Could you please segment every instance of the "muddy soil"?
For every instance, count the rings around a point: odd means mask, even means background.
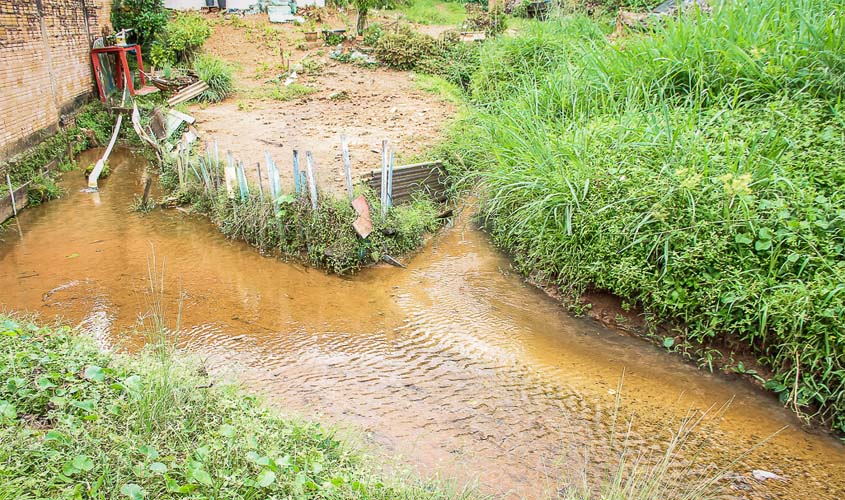
[[[253,16],[238,20],[219,23],[205,46],[207,51],[232,63],[236,68],[238,92],[221,103],[206,106],[193,105],[190,112],[197,118],[197,127],[204,140],[217,139],[222,154],[229,150],[249,168],[252,179],[256,179],[256,162],[265,163],[265,152],[269,152],[280,167],[283,186],[288,189],[292,186],[291,159],[293,150],[312,151],[315,160],[318,183],[322,189],[336,193],[345,190],[340,137],[345,134],[349,139],[354,180],[379,167],[381,142],[388,139],[396,153],[398,165],[424,154],[441,136],[446,123],[455,113],[454,105],[435,95],[417,88],[413,74],[383,69],[367,69],[334,61],[327,56],[333,48],[323,46],[302,50],[304,27],[270,25],[264,16]],[[298,73],[297,83],[316,89],[315,93],[290,101],[279,101],[261,97],[267,87],[275,84],[267,82],[286,71],[288,60],[293,68],[304,60],[309,68]],[[339,24],[336,18],[328,20]]]

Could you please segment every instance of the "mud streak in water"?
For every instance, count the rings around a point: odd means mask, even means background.
[[[484,235],[462,221],[438,237],[406,269],[376,268],[345,280],[262,256],[244,244],[226,240],[203,218],[172,210],[141,216],[128,212],[133,194],[142,192],[144,161],[118,149],[113,158],[113,173],[96,196],[79,192],[85,181],[77,171],[64,179],[65,197],[21,214],[22,237],[7,229],[0,244],[0,304],[11,309],[22,309],[79,322],[105,345],[136,349],[144,340],[126,330],[147,307],[144,293],[151,246],[159,260],[166,259],[167,296],[173,315],[180,287],[185,296],[182,339],[186,348],[204,357],[215,373],[238,376],[247,386],[265,394],[285,408],[363,430],[390,455],[398,455],[424,474],[437,474],[463,482],[476,479],[486,491],[506,498],[537,498],[562,486],[561,475],[587,451],[600,463],[608,446],[617,381],[626,371],[620,420],[635,415],[633,445],[645,447],[664,444],[670,431],[690,408],[700,409],[734,399],[729,409],[702,433],[709,439],[702,463],[722,466],[786,424],[788,428],[730,468],[736,475],[728,496],[759,498],[833,499],[845,492],[845,450],[834,438],[808,433],[776,401],[739,381],[708,375],[647,344],[567,316],[557,304],[510,273],[508,262],[491,247]],[[753,469],[770,470],[788,478],[786,482],[745,480]],[[81,163],[95,158],[94,150]]]

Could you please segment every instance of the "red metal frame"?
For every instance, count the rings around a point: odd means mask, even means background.
[[[135,95],[135,90],[132,76],[128,64],[126,52],[135,51],[136,59],[140,75],[141,88],[145,86],[146,82],[143,70],[143,63],[141,49],[140,45],[134,44],[133,45],[117,46],[112,46],[92,49],[91,54],[92,63],[94,67],[96,81],[101,100],[105,102],[105,97],[103,86],[100,78],[100,74],[102,69],[100,62],[99,54],[116,53],[118,57],[118,62],[115,73],[115,83],[118,89],[123,89],[123,78],[124,72],[127,76],[126,80],[130,95]]]

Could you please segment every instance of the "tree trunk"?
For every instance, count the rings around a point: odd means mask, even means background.
[[[356,26],[356,35],[361,36],[366,26],[366,18],[368,9],[364,8],[358,10]]]

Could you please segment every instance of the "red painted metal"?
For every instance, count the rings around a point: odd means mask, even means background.
[[[140,73],[141,88],[146,85],[146,81],[143,66],[142,54],[140,45],[132,44],[133,45],[113,46],[92,49],[91,54],[92,63],[94,67],[95,74],[95,78],[101,100],[105,102],[106,98],[101,80],[102,67],[100,61],[99,54],[115,53],[118,59],[115,71],[115,83],[118,89],[123,89],[123,75],[126,74],[126,81],[130,95],[135,95],[136,93],[131,72],[128,65],[127,53],[134,51],[138,68]]]

